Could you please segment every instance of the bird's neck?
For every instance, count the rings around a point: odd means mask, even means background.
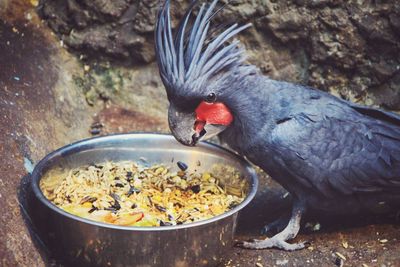
[[[239,88],[232,88],[235,92],[231,94],[228,104],[232,111],[234,119],[232,123],[225,131],[220,134],[221,140],[240,153],[243,152],[243,146],[247,148],[259,138],[261,132],[267,130],[271,121],[272,121],[270,109],[268,104],[271,93],[268,90],[268,86],[264,86],[267,80],[266,76],[256,75],[243,77],[240,83],[235,83]]]

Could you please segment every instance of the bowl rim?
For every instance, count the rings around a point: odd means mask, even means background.
[[[207,219],[185,224],[168,226],[156,226],[152,227],[148,226],[122,226],[104,223],[77,216],[67,212],[58,207],[45,197],[39,185],[40,179],[42,178],[41,173],[44,168],[50,160],[76,148],[80,146],[84,147],[80,151],[85,150],[86,145],[95,144],[96,142],[122,138],[126,138],[130,139],[151,137],[156,138],[168,138],[177,142],[175,138],[169,134],[136,132],[132,133],[112,134],[102,136],[98,136],[84,139],[74,142],[59,148],[48,154],[36,164],[33,170],[30,183],[35,197],[48,208],[61,215],[80,222],[99,227],[104,228],[120,230],[137,231],[160,231],[177,230],[210,224],[214,222],[219,221],[235,214],[249,204],[256,194],[258,186],[258,177],[254,169],[247,160],[230,150],[218,145],[208,142],[199,142],[196,146],[209,150],[218,150],[223,153],[225,153],[238,162],[249,175],[250,186],[250,190],[244,200],[234,208],[220,215]]]

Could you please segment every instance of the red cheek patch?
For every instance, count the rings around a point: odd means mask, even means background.
[[[212,124],[223,125],[227,126],[233,121],[233,117],[228,107],[224,104],[220,102],[214,103],[210,103],[202,101],[196,109],[196,118],[195,129],[197,133],[203,129],[205,124]]]

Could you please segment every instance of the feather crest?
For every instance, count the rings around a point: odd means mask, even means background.
[[[241,26],[234,24],[226,28],[207,43],[206,41],[210,34],[208,32],[211,20],[224,6],[213,12],[219,0],[214,0],[207,6],[203,3],[200,8],[197,16],[193,23],[188,27],[191,14],[198,1],[193,1],[180,22],[175,34],[172,34],[170,11],[170,1],[166,0],[158,13],[155,34],[155,43],[156,55],[160,73],[162,79],[167,91],[179,90],[181,88],[191,88],[196,89],[205,81],[215,76],[223,71],[228,71],[233,68],[242,65],[245,59],[244,54],[244,49],[238,46],[240,42],[236,40],[229,44],[226,42],[243,30],[251,26],[251,23]]]

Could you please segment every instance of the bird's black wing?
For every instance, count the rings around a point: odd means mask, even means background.
[[[350,104],[346,102],[336,101],[330,101],[327,106],[316,108],[299,108],[297,113],[276,126],[271,138],[271,143],[275,152],[279,154],[281,165],[296,179],[306,187],[313,187],[326,196],[335,193],[351,194],[358,192],[395,191],[400,192],[400,117],[390,113],[375,109]]]

